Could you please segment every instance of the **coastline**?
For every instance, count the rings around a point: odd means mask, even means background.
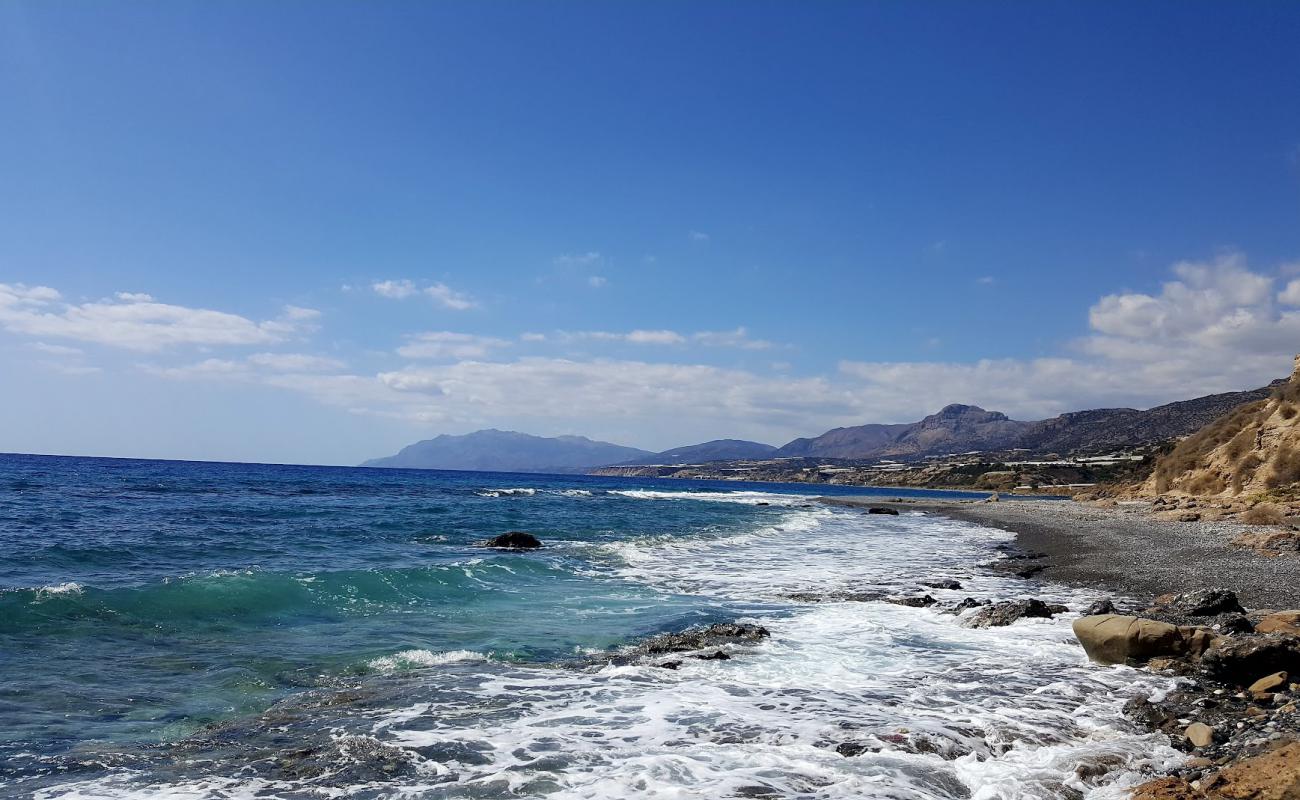
[[[1220,588],[1234,591],[1246,607],[1281,609],[1300,608],[1300,559],[1291,554],[1271,557],[1250,549],[1231,546],[1230,541],[1241,534],[1261,530],[1260,526],[1221,521],[1177,522],[1156,518],[1146,504],[1105,507],[1055,500],[1021,499],[994,503],[974,501],[922,499],[827,497],[818,502],[851,507],[888,506],[918,511],[1010,531],[1022,553],[1015,564],[1025,576],[1082,588],[1102,589],[1142,600],[1165,594]]]

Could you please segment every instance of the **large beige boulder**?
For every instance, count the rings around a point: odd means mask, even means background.
[[[1107,614],[1079,618],[1073,622],[1073,630],[1091,660],[1103,664],[1120,664],[1132,661],[1143,662],[1155,657],[1188,656],[1199,657],[1212,643],[1215,635],[1199,628],[1179,626],[1144,618],[1123,615]]]

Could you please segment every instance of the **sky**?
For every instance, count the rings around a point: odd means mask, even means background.
[[[494,427],[544,435],[577,434],[655,450],[724,437],[779,443],[844,425],[915,420],[951,402],[975,404],[1027,420],[1099,406],[1145,407],[1207,393],[1255,387],[1290,372],[1300,333],[1300,3],[835,2],[91,2],[0,2],[0,451],[349,465],[434,435]]]

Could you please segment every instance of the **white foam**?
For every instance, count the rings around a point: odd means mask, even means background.
[[[537,488],[521,487],[516,488],[485,489],[474,492],[479,496],[496,498],[500,497],[521,496],[532,496],[537,494]]]
[[[736,503],[750,505],[792,506],[809,504],[811,500],[807,497],[756,491],[662,491],[634,489],[636,490],[610,490],[608,494],[637,499],[656,500],[687,500]]]
[[[65,582],[65,583],[40,587],[35,590],[37,600],[48,597],[64,595],[79,595],[84,593],[84,588],[79,584],[75,582]]]
[[[485,661],[490,656],[475,651],[461,650],[442,652],[435,652],[423,649],[411,649],[373,659],[368,662],[368,666],[378,671],[388,672],[405,669],[434,666],[460,662]]]

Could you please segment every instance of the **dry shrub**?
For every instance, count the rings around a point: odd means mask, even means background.
[[[1220,446],[1245,434],[1263,421],[1268,401],[1255,401],[1238,407],[1204,428],[1179,442],[1170,453],[1160,458],[1155,468],[1156,484],[1157,491],[1162,493],[1168,490],[1181,476],[1204,467],[1209,453]],[[1205,479],[1192,476],[1182,483],[1188,492],[1203,493],[1191,485],[1194,480],[1208,486]],[[1219,479],[1219,487],[1214,493],[1221,492],[1225,486]]]
[[[1241,515],[1240,521],[1246,524],[1255,525],[1280,525],[1285,524],[1285,517],[1279,507],[1270,503],[1259,503],[1251,508]]]
[[[1210,495],[1222,493],[1226,487],[1222,477],[1209,470],[1197,470],[1186,478],[1183,482],[1183,488],[1192,495]]]
[[[1277,455],[1273,463],[1271,472],[1266,482],[1266,486],[1270,489],[1283,488],[1300,482],[1300,457],[1292,447],[1284,445],[1279,447]]]
[[[1297,415],[1298,411],[1297,407],[1291,403],[1287,402],[1283,402],[1279,405],[1278,414],[1285,420],[1291,420]]]

